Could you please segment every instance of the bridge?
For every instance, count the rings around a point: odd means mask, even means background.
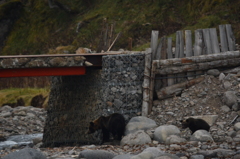
[[[107,55],[114,55],[121,54],[121,52],[110,52],[108,53],[96,53],[74,54],[56,54],[34,55],[22,55],[4,56],[0,56],[0,77],[15,77],[38,76],[54,76],[75,75],[86,75],[86,67],[102,67],[102,56]]]

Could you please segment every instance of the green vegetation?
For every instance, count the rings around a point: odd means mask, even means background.
[[[72,45],[75,47],[87,47],[93,50],[97,50],[102,41],[103,35],[107,24],[114,24],[114,29],[113,36],[116,37],[117,33],[122,32],[121,36],[115,44],[113,50],[121,48],[127,49],[128,45],[128,38],[133,38],[133,48],[136,50],[143,50],[145,46],[149,46],[151,30],[159,30],[161,36],[165,35],[168,36],[172,35],[178,30],[206,28],[214,27],[218,28],[218,25],[227,23],[231,24],[238,44],[240,40],[240,20],[239,16],[240,0],[184,0],[180,1],[174,0],[117,0],[73,0],[69,1],[61,0],[54,0],[54,5],[59,7],[50,8],[47,0],[8,0],[8,3],[0,5],[0,19],[7,15],[8,8],[16,7],[15,3],[21,3],[23,7],[20,14],[20,18],[16,21],[12,30],[8,36],[4,47],[1,54],[3,55],[26,54],[44,54],[48,53],[50,49],[54,49],[59,46],[65,46]],[[76,27],[80,24],[78,29]]]
[[[0,90],[0,106],[5,103],[16,103],[17,101],[17,99],[22,98],[24,100],[25,104],[25,106],[29,106],[32,98],[37,95],[41,94],[45,97],[49,95],[50,89],[46,88],[9,88],[11,89],[6,89]],[[44,103],[44,107],[48,106],[47,105],[48,98],[47,98]]]

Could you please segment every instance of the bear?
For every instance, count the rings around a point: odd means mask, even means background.
[[[125,120],[122,114],[114,113],[106,117],[105,116],[101,116],[97,119],[91,122],[90,123],[87,133],[87,134],[91,134],[95,132],[97,130],[102,130],[103,136],[101,143],[102,144],[109,141],[110,133],[112,134],[115,140],[121,140],[122,136],[124,136],[125,128],[125,124],[126,126]]]
[[[185,120],[181,120],[180,122],[182,123],[182,128],[188,128],[190,129],[192,133],[190,134],[192,134],[196,131],[201,129],[204,130],[209,131],[210,129],[210,127],[208,123],[202,119],[189,118]]]

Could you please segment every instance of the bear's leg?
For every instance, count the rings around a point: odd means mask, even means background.
[[[101,145],[102,144],[105,142],[108,142],[109,141],[109,137],[110,135],[108,130],[106,129],[102,129],[103,137]]]

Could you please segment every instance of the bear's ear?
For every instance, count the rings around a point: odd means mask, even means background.
[[[94,123],[92,122],[90,122],[90,126],[94,126]]]

